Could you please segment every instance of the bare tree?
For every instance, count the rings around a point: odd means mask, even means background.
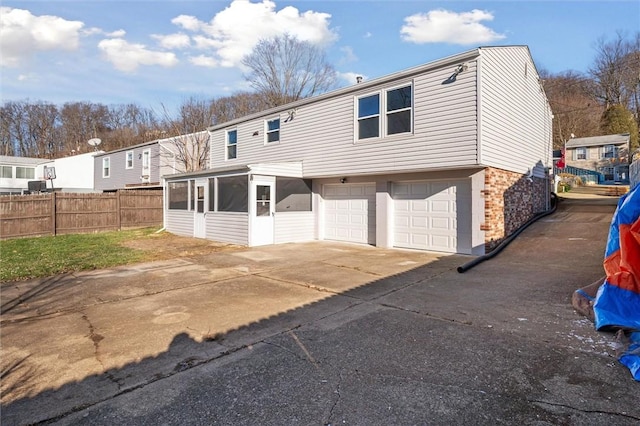
[[[569,138],[572,133],[580,137],[600,135],[600,120],[604,109],[591,95],[592,79],[572,71],[551,75],[544,71],[540,71],[543,81],[543,85],[553,111],[553,140],[555,149],[560,149]]]
[[[162,134],[169,137],[163,139],[163,147],[171,152],[170,154],[161,150],[161,156],[168,155],[173,156],[179,167],[176,171],[191,172],[205,169],[208,165],[210,149],[208,127],[214,123],[213,102],[192,97],[183,101],[179,108],[177,119],[171,119],[167,111],[164,107],[165,122],[169,129]]]
[[[240,117],[259,112],[270,107],[261,95],[256,93],[240,92],[233,95],[216,99],[212,101],[213,115],[214,113],[212,125],[226,122]]]
[[[595,83],[593,87],[593,94],[607,109],[613,105],[622,105],[629,108],[631,100],[637,97],[640,74],[640,33],[637,33],[633,39],[628,40],[623,33],[617,31],[615,40],[607,41],[603,36],[595,43],[596,56],[593,65],[590,69],[590,73]]]
[[[336,77],[335,69],[327,62],[325,53],[323,49],[306,41],[301,41],[292,36],[287,34],[271,39],[262,39],[254,48],[252,53],[243,58],[242,63],[250,70],[245,78],[258,93],[262,95],[269,106],[273,107],[324,92],[333,87]]]

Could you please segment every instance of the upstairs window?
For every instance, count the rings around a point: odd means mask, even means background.
[[[359,140],[412,132],[413,108],[413,86],[410,84],[405,86],[390,89],[374,94],[364,96],[357,98],[356,108],[357,126],[357,134],[356,139]]]
[[[357,103],[358,113],[357,115],[358,119],[358,139],[363,139],[379,137],[380,133],[380,95],[378,94],[368,96],[359,98]]]
[[[226,133],[226,160],[228,160],[237,158],[237,130],[228,130]]]
[[[132,151],[127,151],[126,154],[126,163],[125,165],[126,169],[132,169],[134,164],[134,152]]]
[[[23,167],[17,166],[16,169],[16,178],[19,179],[35,179],[35,168],[27,167]]]
[[[104,157],[102,161],[102,177],[105,178],[109,178],[110,176],[110,157]]]
[[[387,119],[386,123],[387,135],[411,132],[412,126],[412,86],[409,86],[388,90],[386,94],[386,109]]]
[[[278,142],[280,138],[280,118],[269,120],[266,121],[265,126],[266,143]]]
[[[612,159],[616,157],[616,147],[613,145],[607,145],[603,147],[602,152],[602,158],[608,159]]]
[[[587,153],[586,148],[582,147],[578,147],[580,148],[576,148],[575,153],[575,160],[586,160],[587,158]]]

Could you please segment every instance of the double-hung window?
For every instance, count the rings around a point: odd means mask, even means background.
[[[586,160],[586,148],[584,147],[577,147],[575,151],[575,160]]]
[[[110,176],[110,157],[104,157],[102,161],[102,177],[105,178],[109,178]]]
[[[386,91],[386,135],[411,132],[412,126],[412,85],[393,89]]]
[[[373,95],[365,96],[358,98],[357,104],[358,112],[358,139],[365,139],[379,137],[380,133],[380,94],[375,94]]]
[[[134,164],[134,151],[127,151],[126,154],[126,163],[125,165],[126,169],[132,169]]]
[[[271,143],[280,141],[280,118],[270,120],[266,120],[265,127],[266,143]]]
[[[7,178],[12,179],[13,177],[13,167],[11,166],[0,166],[0,178]]]
[[[226,135],[226,159],[228,160],[237,158],[237,130],[235,129],[233,130],[227,130]]]
[[[616,157],[616,147],[613,145],[607,145],[603,147],[602,152],[602,158],[608,159],[612,159]]]
[[[413,95],[412,84],[408,85],[389,89],[380,92],[359,97],[356,104],[357,112],[357,134],[356,139],[359,140],[412,132],[413,108]]]

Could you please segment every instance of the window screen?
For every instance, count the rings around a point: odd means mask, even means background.
[[[218,178],[218,211],[231,212],[248,212],[248,177],[244,174],[243,176],[223,177]]]
[[[168,209],[187,210],[188,208],[188,182],[184,181],[182,182],[170,182],[168,185],[169,194],[168,195],[169,202]]]
[[[312,211],[311,190],[311,180],[296,178],[288,178],[278,177],[276,180],[276,212],[308,211]]]

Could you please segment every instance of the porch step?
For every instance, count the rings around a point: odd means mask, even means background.
[[[571,188],[571,192],[578,194],[585,194],[605,196],[620,196],[626,194],[629,190],[629,185],[585,185],[583,186],[576,186]]]

